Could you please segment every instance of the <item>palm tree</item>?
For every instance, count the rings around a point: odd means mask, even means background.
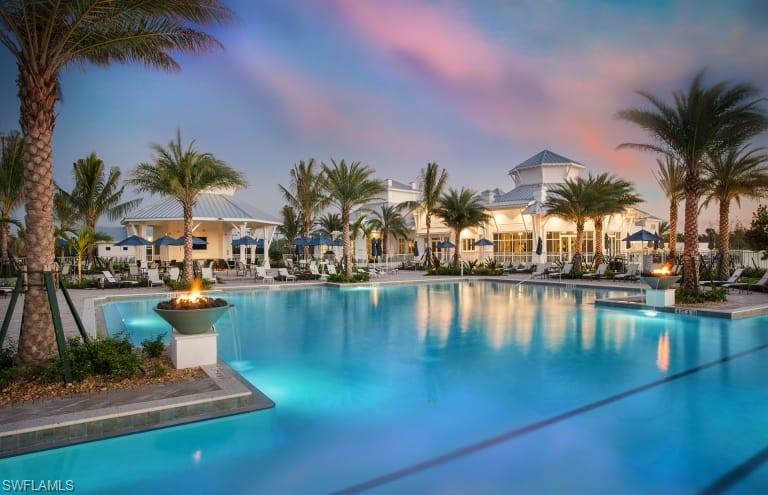
[[[95,248],[98,242],[107,242],[112,240],[111,236],[100,232],[95,232],[92,228],[84,224],[74,234],[74,236],[68,239],[68,245],[71,250],[75,252],[78,282],[82,281],[82,259],[86,256]]]
[[[9,257],[8,250],[9,228],[12,223],[18,225],[18,221],[11,218],[13,211],[23,203],[23,161],[22,157],[23,147],[23,139],[18,132],[13,132],[7,135],[0,135],[0,262],[4,268],[6,261]]]
[[[768,156],[761,154],[763,148],[753,148],[745,147],[735,148],[723,153],[711,156],[704,165],[705,170],[704,195],[703,208],[716,200],[719,204],[719,238],[718,242],[719,262],[719,278],[723,280],[727,279],[729,275],[730,257],[729,251],[730,247],[729,223],[730,203],[734,201],[740,206],[741,197],[752,198],[762,197],[768,189]]]
[[[173,51],[200,52],[221,45],[214,38],[195,28],[227,20],[232,14],[217,0],[148,0],[141,2],[105,0],[56,1],[50,0],[4,0],[0,5],[0,42],[16,58],[21,130],[24,136],[23,172],[26,215],[27,264],[30,284],[25,296],[19,350],[20,361],[32,364],[40,364],[55,352],[55,338],[41,272],[50,269],[54,262],[53,217],[52,204],[54,192],[52,168],[52,138],[55,121],[55,106],[61,97],[60,72],[64,67],[89,63],[105,66],[115,62],[141,62],[150,67],[174,71],[181,67],[173,57]]]
[[[590,176],[588,180],[590,188],[596,188],[594,195],[594,200],[591,206],[592,211],[590,216],[594,224],[594,258],[593,263],[597,265],[604,262],[603,249],[603,223],[605,217],[624,212],[627,207],[635,205],[642,201],[640,196],[635,193],[633,185],[627,181],[614,177],[606,173],[594,177]]]
[[[584,232],[585,221],[594,216],[594,205],[596,204],[599,188],[595,186],[594,180],[591,176],[587,179],[580,177],[572,179],[566,179],[564,183],[558,185],[549,190],[549,194],[544,204],[548,216],[555,216],[575,224],[576,228],[576,234],[573,248],[574,252],[572,260],[574,272],[581,272],[583,259],[582,252],[582,247]]]
[[[343,229],[343,225],[340,213],[326,213],[317,220],[317,225],[318,227],[317,232],[321,235],[327,237],[332,238],[334,232],[341,232]]]
[[[105,215],[112,221],[118,220],[141,203],[141,199],[121,202],[125,187],[120,185],[121,170],[117,167],[113,167],[106,174],[104,163],[95,153],[91,153],[86,158],[80,159],[73,164],[72,174],[74,186],[72,193],[68,193],[59,187],[59,192],[77,215],[91,230],[95,230],[97,221]]]
[[[386,257],[388,253],[388,241],[390,236],[396,238],[403,238],[408,236],[409,230],[405,217],[401,213],[403,207],[402,203],[397,205],[382,205],[379,210],[371,210],[373,217],[370,222],[373,229],[378,230],[382,237],[383,253]]]
[[[286,203],[300,213],[302,225],[301,235],[309,236],[318,215],[329,203],[322,188],[322,172],[317,169],[316,161],[312,158],[306,162],[302,160],[295,164],[289,173],[290,181],[289,186],[278,185]],[[304,257],[308,256],[308,246],[304,246]]]
[[[184,254],[183,277],[187,282],[193,279],[192,251],[192,224],[193,210],[198,194],[208,189],[245,187],[247,183],[241,173],[233,169],[209,153],[202,153],[194,149],[194,140],[184,149],[179,130],[175,140],[164,146],[155,143],[151,147],[155,154],[153,163],[139,163],[128,182],[134,186],[138,192],[148,192],[174,198],[181,204],[184,218]]]
[[[351,240],[355,241],[362,237],[365,242],[363,243],[365,252],[364,251],[365,259],[369,259],[369,254],[368,249],[369,245],[368,241],[374,230],[373,224],[363,213],[357,216],[355,221],[350,224],[350,234]]]
[[[323,173],[322,182],[323,190],[329,202],[339,208],[341,214],[343,230],[343,255],[346,278],[352,278],[352,265],[350,235],[350,216],[353,209],[364,205],[374,200],[385,190],[381,181],[372,178],[374,170],[356,161],[348,165],[343,159],[339,163],[331,159],[331,165],[322,164]]]
[[[658,184],[664,193],[669,203],[669,221],[668,225],[669,253],[669,260],[674,262],[676,254],[678,211],[678,204],[685,198],[685,169],[678,160],[668,155],[664,155],[664,160],[657,159],[658,168],[654,175]]]
[[[456,266],[459,266],[460,257],[461,231],[467,228],[476,226],[484,223],[490,221],[490,216],[485,213],[485,207],[477,196],[475,192],[466,188],[462,188],[458,190],[451,188],[440,197],[439,207],[435,210],[435,214],[442,219],[443,223],[454,230],[455,243],[454,262]]]
[[[416,201],[407,202],[403,203],[404,207],[414,211],[418,214],[424,214],[427,244],[427,250],[430,242],[431,217],[435,215],[440,205],[440,200],[443,194],[443,190],[447,181],[448,175],[446,170],[440,170],[439,165],[435,162],[430,162],[421,171],[419,179],[420,199]],[[431,256],[427,255],[425,258],[427,266],[431,265]]]
[[[282,223],[281,225],[277,227],[278,232],[283,235],[289,247],[292,246],[296,238],[300,235],[302,227],[301,222],[301,216],[295,209],[288,205],[284,205],[281,211]]]
[[[686,92],[674,92],[672,105],[655,96],[644,92],[637,92],[651,104],[651,109],[627,109],[619,112],[618,117],[636,124],[646,131],[655,142],[649,143],[623,143],[618,148],[631,148],[668,155],[680,161],[685,169],[685,217],[684,221],[685,243],[683,257],[685,288],[693,293],[699,290],[699,276],[697,251],[699,199],[702,193],[703,168],[707,155],[716,155],[740,145],[768,128],[768,117],[760,106],[759,91],[751,84],[731,84],[727,82],[720,82],[708,87],[703,86],[703,72],[695,76]]]

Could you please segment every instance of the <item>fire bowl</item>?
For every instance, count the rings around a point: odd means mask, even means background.
[[[191,335],[204,333],[210,330],[213,324],[232,306],[227,304],[222,306],[196,309],[167,309],[155,308],[155,312],[165,320],[178,332],[185,335]]]
[[[675,276],[641,276],[641,278],[651,289],[658,290],[666,290],[670,289],[679,282],[681,276],[677,275]]]

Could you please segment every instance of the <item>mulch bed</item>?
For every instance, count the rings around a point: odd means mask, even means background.
[[[161,357],[145,359],[140,366],[145,372],[140,371],[136,377],[120,380],[113,380],[105,376],[95,375],[90,376],[81,381],[65,384],[64,382],[44,383],[25,377],[21,377],[0,391],[0,406],[7,406],[33,400],[39,400],[71,396],[79,394],[84,394],[106,392],[116,390],[146,387],[179,381],[201,376],[205,374],[200,368],[174,369],[168,356]],[[155,376],[151,373],[157,363],[167,367],[168,371],[161,376]]]

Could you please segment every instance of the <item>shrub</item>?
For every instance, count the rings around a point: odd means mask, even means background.
[[[146,357],[152,358],[156,358],[161,356],[165,349],[165,345],[162,339],[166,336],[166,331],[157,335],[152,339],[146,339],[141,342],[142,352]]]
[[[121,333],[110,337],[101,337],[84,342],[78,337],[70,337],[67,342],[67,357],[69,358],[73,379],[79,381],[92,374],[102,375],[114,379],[123,379],[133,377],[138,373],[141,357],[134,349],[127,335]],[[38,377],[40,381],[45,382],[59,381],[63,379],[63,369],[61,357],[56,357],[41,371]]]
[[[93,278],[84,278],[78,282],[77,280],[65,280],[64,283],[65,287],[69,289],[80,289],[99,288],[99,279]]]
[[[17,345],[12,339],[8,339],[6,343],[0,350],[0,370],[5,370],[13,367],[15,361]]]
[[[15,381],[20,374],[19,368],[13,367],[9,367],[0,369],[0,390],[5,388]]]
[[[762,277],[766,270],[761,268],[749,267],[745,267],[741,277],[753,279],[758,279]]]
[[[166,280],[166,284],[171,290],[176,291],[189,291],[191,288],[191,281],[182,281]],[[203,279],[199,279],[202,285],[203,290],[209,290],[212,286],[211,280]]]
[[[168,373],[169,369],[169,368],[161,363],[155,363],[150,373],[153,377],[159,377],[163,376]]]
[[[675,296],[676,304],[700,304],[710,302],[721,302],[727,300],[727,289],[720,287],[716,287],[709,290],[704,290],[697,292],[691,292],[681,286],[676,291]]]
[[[329,282],[340,283],[355,283],[368,282],[370,279],[370,275],[367,273],[362,273],[358,272],[354,273],[350,279],[346,277],[345,273],[342,272],[335,275],[331,275],[328,279]]]

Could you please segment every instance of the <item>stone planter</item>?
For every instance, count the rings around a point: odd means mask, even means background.
[[[681,277],[682,276],[677,275],[675,276],[641,276],[641,278],[651,289],[658,290],[668,290],[678,283]]]

